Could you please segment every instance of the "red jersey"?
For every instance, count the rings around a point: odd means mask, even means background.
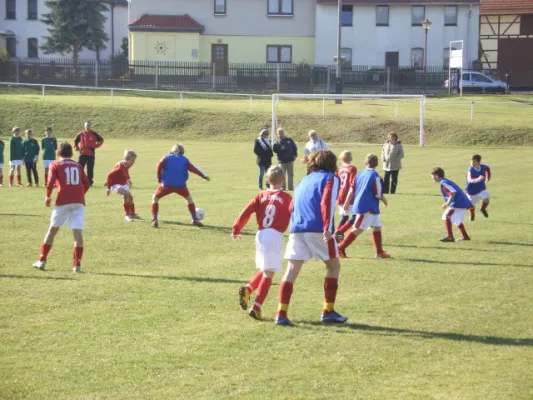
[[[46,196],[50,198],[55,185],[58,189],[58,194],[56,200],[56,206],[68,204],[85,204],[85,194],[89,189],[90,186],[89,181],[81,165],[71,159],[64,159],[54,162],[50,165],[48,175],[48,181],[46,187]]]
[[[89,132],[84,130],[79,133],[75,138],[74,143],[74,149],[80,152],[80,156],[81,155],[95,156],[95,149],[101,146],[104,141],[103,137],[96,132],[91,129]]]
[[[353,189],[355,192],[355,180],[357,173],[357,168],[352,165],[346,165],[346,164],[338,169],[337,174],[340,180],[339,192],[338,193],[337,204],[341,206],[344,205],[350,189]],[[353,206],[353,197],[351,203]]]
[[[129,167],[125,165],[125,161],[119,161],[114,167],[112,171],[108,174],[106,182],[108,190],[114,185],[126,185],[130,179],[129,172]]]
[[[250,219],[251,214],[255,212],[259,231],[268,228],[274,229],[282,233],[285,232],[288,227],[292,210],[292,196],[284,191],[267,189],[257,194],[246,207],[235,222],[232,229],[233,235],[238,235]]]

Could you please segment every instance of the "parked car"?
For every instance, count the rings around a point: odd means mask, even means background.
[[[462,82],[463,92],[490,93],[508,93],[509,89],[507,83],[492,78],[484,74],[477,72],[462,72]],[[459,89],[457,83],[457,75],[452,78],[452,91],[456,93]],[[444,83],[444,87],[448,89],[449,83],[448,79]]]

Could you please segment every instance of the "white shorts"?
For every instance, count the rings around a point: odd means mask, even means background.
[[[451,222],[452,223],[458,226],[458,225],[462,224],[466,213],[467,209],[463,208],[452,208],[448,207],[445,211],[442,216],[442,220],[445,220],[449,218]]]
[[[43,167],[46,169],[48,169],[53,162],[55,162],[55,160],[43,160]]]
[[[285,259],[292,260],[307,261],[314,257],[317,260],[327,261],[338,257],[338,247],[334,238],[330,239],[327,244],[323,240],[323,234],[314,232],[303,232],[299,233],[290,233],[289,238],[285,253]]]
[[[129,192],[130,190],[130,186],[126,184],[127,185],[123,185],[117,184],[111,187],[111,190],[116,193],[121,189],[126,191]]]
[[[365,214],[356,214],[355,222],[354,223],[354,227],[358,229],[364,230],[375,227],[377,228],[381,227],[381,223],[379,214],[363,213]]]
[[[350,216],[351,214],[351,206],[346,210],[342,207],[344,206],[339,205],[338,208],[340,217],[341,216]]]
[[[85,205],[77,203],[79,204],[68,204],[55,207],[52,213],[51,220],[51,227],[60,227],[69,224],[70,229],[84,229]]]
[[[476,205],[480,200],[482,201],[486,199],[489,199],[490,197],[489,193],[485,190],[484,190],[479,193],[474,195],[467,195],[473,205]]]
[[[282,266],[283,234],[274,229],[263,229],[256,233],[256,267],[262,271],[271,271],[277,273],[282,273]]]
[[[10,161],[10,166],[22,166],[23,164],[23,160],[14,160]]]

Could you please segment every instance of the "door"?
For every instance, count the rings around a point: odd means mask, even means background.
[[[212,44],[212,62],[215,66],[215,76],[228,76],[228,44]]]
[[[386,52],[385,55],[385,65],[386,67],[397,68],[399,65],[399,52]]]

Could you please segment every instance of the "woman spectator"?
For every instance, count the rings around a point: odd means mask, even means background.
[[[401,161],[404,156],[403,148],[401,143],[398,139],[398,135],[392,131],[388,136],[388,140],[384,145],[382,151],[382,158],[384,174],[383,187],[383,193],[389,193],[394,194],[397,188],[399,171],[402,167]]]
[[[308,132],[309,140],[306,144],[305,147],[305,151],[304,156],[306,161],[307,160],[310,154],[317,151],[323,150],[327,150],[329,148],[328,147],[325,141],[318,137],[318,133],[314,130],[312,130]]]
[[[272,151],[270,141],[268,138],[269,132],[267,129],[263,129],[260,133],[259,137],[256,140],[254,146],[254,152],[257,157],[257,164],[259,168],[259,174],[258,183],[259,189],[263,189],[263,177],[266,172],[272,163],[273,152]],[[267,188],[270,186],[266,183]]]

